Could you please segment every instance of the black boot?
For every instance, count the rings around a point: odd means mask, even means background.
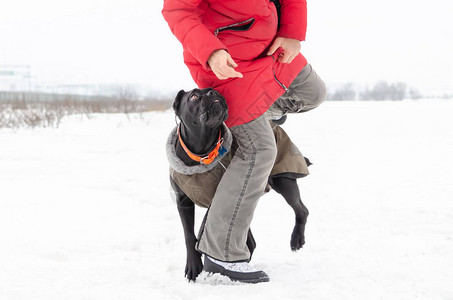
[[[283,115],[279,118],[271,120],[276,124],[278,125],[282,125],[286,122],[287,118],[287,115]]]
[[[255,270],[246,262],[235,263],[223,262],[216,260],[205,255],[204,260],[204,265],[203,270],[210,273],[219,273],[222,275],[229,277],[232,281],[236,281],[246,283],[252,283],[269,282],[270,280],[269,276],[263,271]]]

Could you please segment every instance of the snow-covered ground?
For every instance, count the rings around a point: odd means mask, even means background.
[[[303,153],[312,160],[311,175],[299,181],[303,200],[310,210],[305,247],[295,254],[290,251],[289,242],[294,219],[291,209],[274,191],[261,198],[252,225],[258,246],[252,262],[271,276],[271,282],[257,285],[232,284],[223,278],[202,273],[195,285],[184,280],[185,252],[182,229],[177,211],[169,192],[168,169],[164,148],[166,137],[175,123],[172,112],[150,113],[143,117],[118,115],[97,115],[88,120],[76,116],[66,119],[59,129],[42,129],[0,130],[0,299],[59,299],[260,299],[453,299],[453,101],[328,102],[312,112],[290,117],[284,127]],[[197,209],[197,227],[205,211]]]

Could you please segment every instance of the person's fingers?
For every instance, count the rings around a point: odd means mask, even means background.
[[[232,67],[227,66],[223,66],[225,67],[213,70],[215,75],[221,80],[224,80],[230,78],[243,78],[243,75],[239,72],[235,71]]]
[[[221,80],[226,79],[225,75],[218,69],[216,68],[212,68],[212,70],[216,76],[217,78]]]
[[[280,40],[277,38],[272,45],[269,50],[267,54],[267,55],[271,55],[275,53],[275,52],[281,45]]]
[[[279,62],[284,63],[291,63],[293,59],[297,56],[298,52],[293,52],[286,50],[285,49],[281,56],[279,56]]]
[[[288,63],[291,63],[297,55],[295,57],[294,55],[292,56],[288,59]]]
[[[283,51],[279,54],[278,61],[278,62],[283,63],[291,63],[296,56],[297,56],[300,51],[300,41],[292,39],[286,38],[278,37],[274,42],[267,54],[270,55],[274,53],[280,47]]]
[[[238,66],[235,62],[231,57],[232,56],[228,55],[227,60],[228,65],[234,68],[238,67]]]
[[[241,78],[244,76],[239,72],[237,72],[234,68],[239,66],[237,64],[225,50],[220,50],[213,53],[209,59],[208,63],[216,77],[222,80],[235,77]]]
[[[293,58],[293,57],[292,53],[288,53],[285,58],[285,59],[284,63],[288,63],[287,64],[291,62]]]
[[[241,77],[242,79],[242,74],[234,70],[235,69],[229,66],[224,66],[221,71],[221,74],[227,78],[236,77]]]
[[[289,54],[287,52],[283,52],[281,56],[279,58],[279,62],[282,63],[287,63],[288,58]]]
[[[228,56],[226,62],[224,63],[219,65],[216,71],[217,71],[222,78],[218,76],[216,76],[220,79],[225,79],[229,78],[236,77],[242,78],[244,76],[240,73],[238,72],[233,68],[238,66],[230,56]]]
[[[227,79],[228,77],[227,73],[226,75],[225,72],[221,71],[220,72],[219,70],[218,75],[217,77],[222,80]]]
[[[228,75],[230,75],[230,77],[237,77],[241,78],[244,76],[239,72],[237,72],[234,68],[238,67],[237,63],[230,57],[232,56],[228,56],[227,63],[228,61]]]
[[[231,68],[230,69],[227,75],[230,78],[243,78],[243,74],[234,70],[235,69]]]

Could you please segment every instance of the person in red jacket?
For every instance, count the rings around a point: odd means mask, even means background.
[[[224,96],[229,108],[229,117],[225,122],[237,140],[239,149],[221,180],[198,237],[197,250],[205,255],[204,270],[220,272],[235,280],[250,282],[270,281],[266,273],[254,270],[249,266],[250,252],[246,244],[247,234],[258,199],[263,193],[276,156],[276,144],[268,119],[280,117],[288,113],[297,113],[311,110],[324,101],[326,94],[325,85],[301,53],[301,41],[305,40],[307,24],[307,9],[306,0],[280,0],[279,15],[274,3],[268,0],[165,0],[162,12],[172,32],[182,44],[184,61],[199,88],[213,87]]]

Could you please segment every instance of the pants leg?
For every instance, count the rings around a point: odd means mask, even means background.
[[[319,106],[326,98],[326,88],[325,84],[313,69],[309,63],[302,70],[291,84],[286,92],[271,106],[266,114],[266,118],[273,118],[281,116],[282,114],[306,112]]]
[[[248,123],[230,128],[238,143],[239,147],[229,166],[225,172],[218,186],[214,197],[206,215],[198,237],[197,250],[219,260],[228,262],[243,261],[248,261],[250,257],[250,252],[246,244],[247,236],[250,225],[258,200],[264,192],[270,172],[273,166],[277,152],[275,140],[269,121],[262,116]]]

